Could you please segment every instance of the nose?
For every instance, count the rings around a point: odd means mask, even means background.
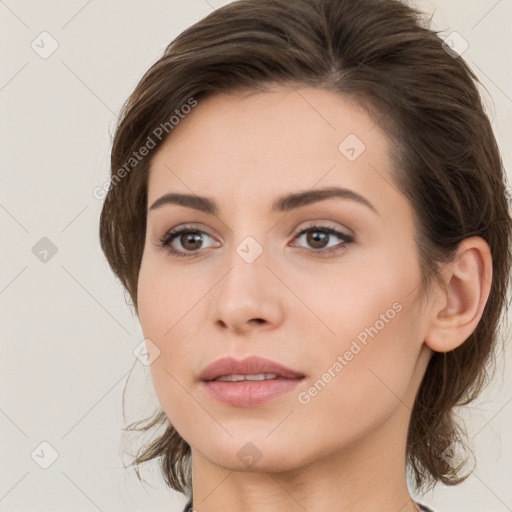
[[[251,263],[245,261],[236,254],[229,261],[230,268],[226,271],[218,284],[214,287],[215,292],[212,297],[212,318],[216,327],[222,331],[231,331],[237,334],[247,334],[256,329],[275,329],[283,320],[283,285],[269,268],[263,255]]]

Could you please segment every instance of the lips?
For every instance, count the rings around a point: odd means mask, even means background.
[[[306,376],[274,361],[256,356],[252,356],[240,361],[230,357],[225,357],[213,362],[201,372],[200,377],[202,379],[201,386],[210,397],[225,405],[232,407],[253,407],[260,406],[280,396],[295,390]],[[250,375],[259,376],[251,379],[245,378]]]
[[[277,375],[278,378],[293,379],[299,379],[304,377],[304,374],[293,370],[271,360],[255,356],[252,356],[240,361],[232,357],[224,357],[215,361],[207,366],[200,374],[200,379],[204,381],[212,381],[220,377],[231,375],[248,375],[271,374]]]

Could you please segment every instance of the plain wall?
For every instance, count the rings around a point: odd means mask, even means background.
[[[140,419],[158,405],[147,368],[136,360],[132,350],[142,341],[141,330],[99,247],[98,223],[102,202],[93,196],[93,190],[108,180],[111,135],[121,106],[149,66],[161,55],[166,45],[183,30],[225,2],[200,0],[100,1],[0,1],[0,28],[3,63],[0,70],[1,161],[0,220],[4,250],[0,253],[0,306],[2,337],[0,364],[0,511],[181,511],[186,499],[165,487],[153,464],[142,473],[152,487],[140,484],[132,470],[123,470],[121,438],[122,419],[121,398],[128,374],[133,367],[127,390],[127,406],[130,420]],[[433,16],[433,26],[446,34],[457,30],[469,45],[463,56],[483,82],[488,108],[509,174],[512,167],[512,37],[510,27],[512,4],[511,0],[440,0],[416,2]],[[503,365],[492,387],[466,413],[479,464],[473,476],[456,488],[439,487],[421,500],[439,512],[503,512],[512,510],[512,374],[510,365]],[[57,50],[45,59],[40,54],[51,50],[52,38],[59,44]],[[46,470],[40,466],[51,462],[53,449],[59,456]],[[44,30],[52,36],[39,36]]]

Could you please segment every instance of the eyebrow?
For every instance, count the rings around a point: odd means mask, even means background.
[[[379,215],[376,209],[371,202],[359,194],[349,189],[334,186],[325,188],[311,190],[289,194],[278,198],[271,206],[270,213],[286,212],[321,201],[333,198],[338,198],[355,201],[369,208],[375,213]],[[178,205],[190,208],[210,214],[216,215],[219,210],[214,201],[206,197],[201,196],[177,193],[168,193],[158,199],[151,205],[150,210],[154,210],[166,205]]]

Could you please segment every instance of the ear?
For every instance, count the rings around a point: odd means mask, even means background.
[[[429,324],[425,337],[425,344],[435,352],[446,352],[454,349],[461,345],[472,333],[476,328],[481,317],[490,292],[492,277],[492,258],[488,244],[480,237],[469,237],[460,243],[455,256],[453,260],[444,266],[442,273],[445,289],[437,288],[431,311]]]

